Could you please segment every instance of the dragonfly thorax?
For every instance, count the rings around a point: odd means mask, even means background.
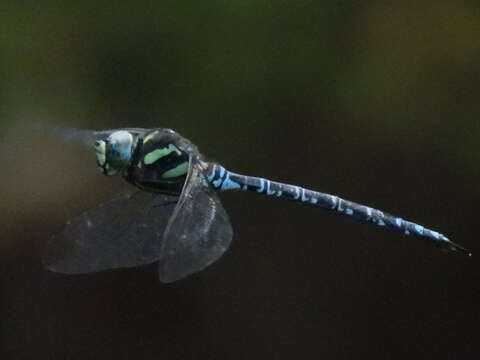
[[[112,132],[109,136],[103,140],[99,140],[95,142],[97,165],[100,171],[108,176],[115,175],[120,173],[129,166],[133,154],[134,142],[134,137],[130,132],[123,130]]]
[[[124,173],[125,179],[141,189],[147,191],[175,195],[179,195],[183,187],[189,167],[189,158],[190,154],[188,150],[189,142],[170,129],[154,129],[139,136],[134,149],[130,164]]]

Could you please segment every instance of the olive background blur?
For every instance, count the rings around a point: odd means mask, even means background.
[[[260,1],[1,1],[0,8],[0,158],[2,165],[0,267],[0,359],[283,359],[300,358],[347,359],[367,356],[371,359],[475,359],[480,357],[478,207],[480,191],[480,110],[478,93],[480,76],[480,3],[476,1]],[[444,253],[416,239],[346,219],[322,210],[244,193],[221,194],[235,231],[233,246],[213,267],[182,281],[167,285],[159,283],[155,265],[72,277],[46,272],[41,265],[41,253],[51,234],[60,230],[68,218],[127,189],[121,179],[104,178],[95,168],[94,152],[47,137],[39,129],[58,125],[96,129],[123,127],[171,127],[195,142],[203,153],[232,170],[304,186],[377,207],[442,232],[473,251],[473,258]]]

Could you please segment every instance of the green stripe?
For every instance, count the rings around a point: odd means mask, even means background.
[[[144,158],[144,162],[147,166],[148,165],[152,164],[161,158],[166,156],[175,151],[179,155],[181,155],[181,151],[174,145],[169,143],[168,147],[167,147],[160,149],[155,150],[147,154]]]
[[[184,162],[174,168],[167,171],[162,174],[162,178],[173,178],[181,176],[186,174],[188,170],[188,162]]]
[[[158,132],[159,131],[153,131],[153,132],[146,136],[144,140],[143,141],[144,145],[145,144],[153,138]]]

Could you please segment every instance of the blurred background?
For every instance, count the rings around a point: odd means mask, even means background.
[[[480,357],[479,324],[480,276],[478,234],[480,107],[477,94],[480,77],[480,4],[476,1],[245,1],[38,1],[5,1],[0,2],[0,160],[2,165],[0,267],[0,355],[2,359],[198,359],[304,358],[345,359],[368,355],[370,359],[476,359]],[[60,230],[68,218],[127,189],[122,180],[105,178],[96,170],[93,152],[44,136],[37,127],[49,128],[57,125],[96,129],[123,127],[171,127],[196,143],[204,154],[235,171],[305,186],[377,207],[443,232],[473,251],[472,259],[444,253],[415,239],[345,219],[321,210],[244,193],[221,194],[235,231],[233,247],[219,261],[205,271],[174,284],[159,284],[155,266],[65,277],[42,270],[41,253],[51,234]]]

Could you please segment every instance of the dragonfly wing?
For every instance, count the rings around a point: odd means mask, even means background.
[[[94,272],[107,269],[129,267],[156,262],[160,252],[162,235],[177,203],[178,197],[154,194],[141,191],[137,191],[132,194],[126,194],[102,204],[95,208],[85,212],[68,222],[63,231],[50,239],[44,259],[45,266],[52,271],[70,274]]]
[[[207,183],[201,168],[195,161],[190,158],[189,172],[180,198],[163,236],[159,260],[159,274],[161,282],[173,282],[203,269],[217,260],[228,248],[232,240],[233,232],[228,216],[217,194]]]
[[[114,129],[99,131],[83,129],[72,128],[59,126],[53,127],[49,127],[42,125],[35,125],[35,130],[39,131],[46,135],[50,135],[62,140],[79,145],[83,145],[91,148],[96,140],[101,140],[107,137],[114,132],[119,130],[123,130],[128,131],[133,134],[138,135],[142,134],[148,131],[148,129],[140,128],[126,128]]]

